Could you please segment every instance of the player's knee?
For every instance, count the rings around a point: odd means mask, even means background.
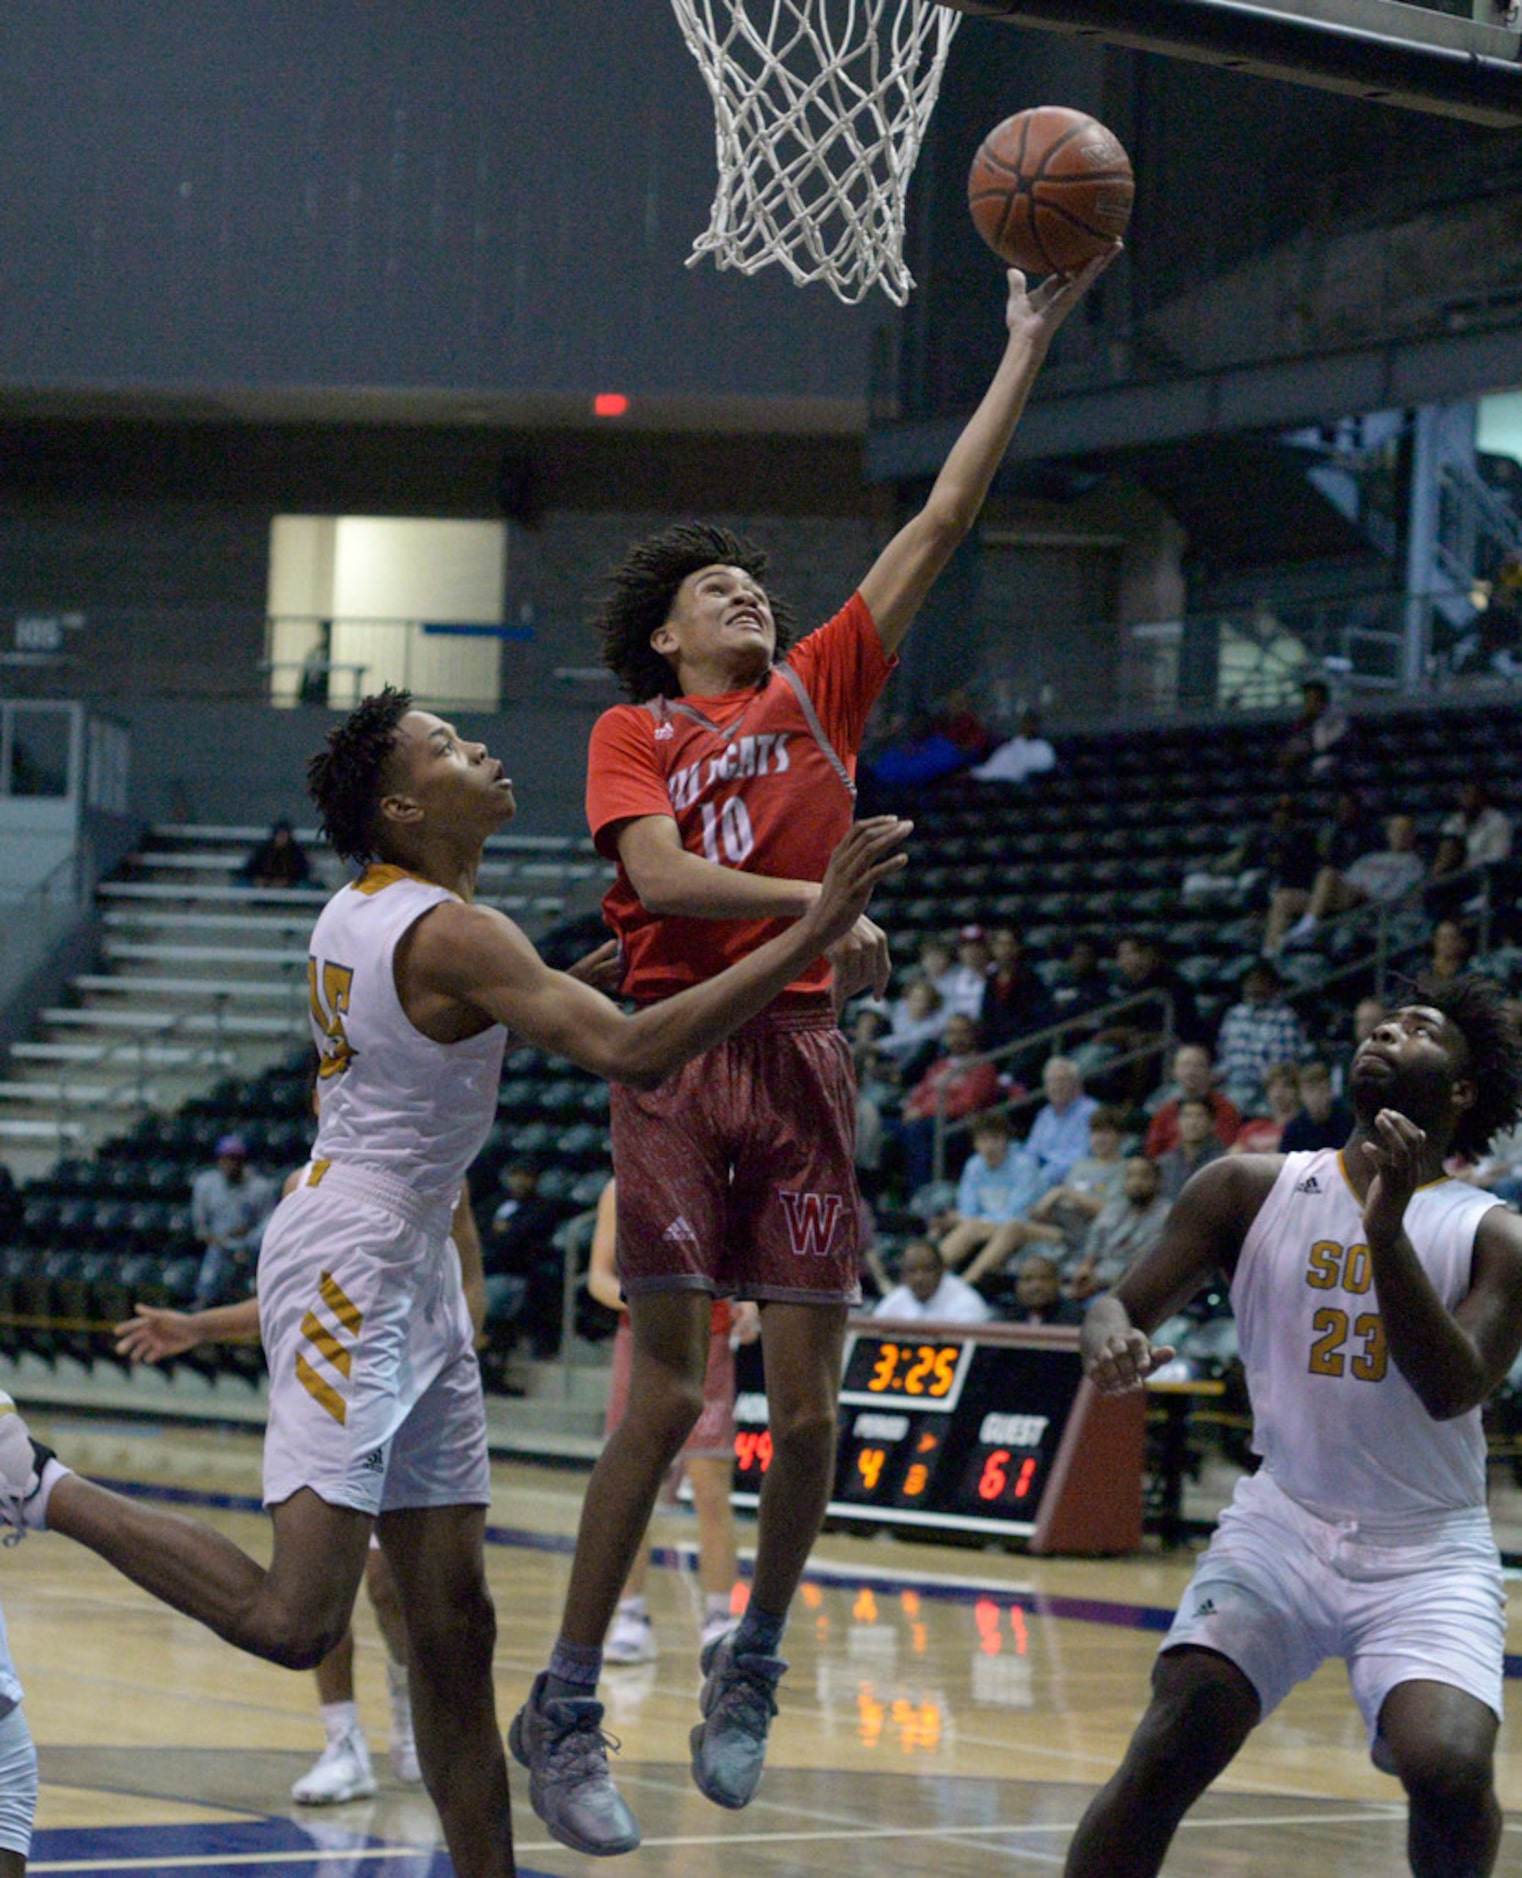
[[[257,1653],[278,1666],[295,1670],[313,1670],[343,1640],[348,1628],[348,1614],[312,1614],[277,1611],[265,1622]]]
[[[1493,1787],[1493,1762],[1490,1753],[1476,1744],[1436,1738],[1405,1746],[1400,1753],[1399,1776],[1413,1806],[1430,1815],[1458,1818],[1471,1817],[1486,1804]]]
[[[497,1628],[494,1603],[483,1576],[472,1571],[451,1582],[439,1584],[421,1608],[409,1611],[409,1635],[415,1672],[435,1681],[462,1665],[474,1663],[490,1666]]]
[[[836,1438],[837,1418],[834,1400],[820,1399],[769,1410],[769,1424],[774,1453],[779,1449],[808,1453],[817,1449],[828,1448],[832,1451]]]

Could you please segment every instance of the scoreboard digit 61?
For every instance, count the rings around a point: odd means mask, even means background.
[[[1036,1551],[1119,1552],[1136,1549],[1141,1539],[1144,1406],[1140,1395],[1103,1399],[1082,1379],[1075,1327],[955,1326],[852,1320],[845,1347],[836,1474],[828,1516],[839,1521],[1007,1537]],[[735,1503],[754,1506],[770,1457],[760,1344],[739,1351]]]

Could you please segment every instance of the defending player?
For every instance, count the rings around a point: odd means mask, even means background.
[[[622,1853],[639,1844],[638,1827],[607,1773],[596,1694],[603,1640],[663,1477],[699,1411],[713,1296],[738,1295],[762,1303],[772,1456],[763,1491],[752,1599],[737,1632],[704,1649],[703,1722],[692,1733],[692,1774],[718,1805],[742,1808],[756,1792],[783,1662],[778,1652],[788,1609],[824,1513],[834,1466],[836,1399],[846,1310],[859,1293],[853,1087],[848,1050],[836,1026],[827,961],[800,975],[766,1015],[654,1093],[614,1086],[611,1128],[619,1187],[618,1263],[635,1342],[628,1414],[605,1448],[588,1489],[559,1639],[509,1737],[515,1755],[531,1768],[531,1803],[557,1839],[586,1854]],[[830,844],[851,820],[856,754],[868,713],[926,594],[977,516],[1052,337],[1112,255],[1070,279],[1051,277],[1028,294],[1021,274],[1010,273],[1005,352],[987,394],[948,456],[924,509],[893,538],[837,617],[790,649],[790,618],[764,587],[765,556],[722,528],[678,525],[635,547],[615,574],[602,619],[605,658],[634,700],[599,719],[589,751],[588,814],[599,849],[619,863],[605,909],[624,949],[624,991],[650,1008],[715,974],[811,904]],[[887,979],[886,940],[864,925],[838,959],[844,993]]]
[[[370,864],[324,908],[312,937],[310,971],[322,1094],[314,1156],[271,1220],[260,1255],[259,1314],[271,1377],[264,1491],[275,1535],[268,1571],[210,1528],[118,1496],[73,1474],[32,1444],[7,1398],[0,1419],[0,1514],[16,1526],[53,1528],[86,1545],[148,1590],[250,1652],[291,1667],[313,1667],[346,1629],[375,1526],[401,1595],[412,1661],[412,1703],[420,1762],[460,1878],[499,1878],[513,1870],[507,1777],[491,1682],[494,1618],[482,1560],[489,1487],[484,1404],[457,1260],[445,1251],[454,1198],[493,1121],[506,1028],[601,1075],[648,1088],[755,1014],[861,917],[874,883],[895,866],[908,825],[886,817],[856,825],[833,853],[819,903],[724,976],[631,1018],[589,985],[547,967],[512,921],[471,901],[484,841],[515,813],[511,782],[482,746],[390,689],[364,703],[332,733],[309,778],[330,839],[339,853]]]
[[[1416,1878],[1484,1878],[1496,1861],[1502,1823],[1492,1771],[1502,1699],[1504,1616],[1499,1560],[1485,1504],[1486,1449],[1479,1409],[1522,1347],[1522,1220],[1490,1195],[1442,1174],[1449,1152],[1477,1155],[1522,1109],[1522,1049],[1494,987],[1470,977],[1441,988],[1422,986],[1358,1048],[1349,1076],[1356,1123],[1344,1150],[1223,1159],[1198,1173],[1177,1201],[1161,1242],[1088,1312],[1081,1339],[1087,1372],[1110,1393],[1136,1387],[1173,1352],[1150,1344],[1149,1333],[1220,1270],[1229,1276],[1263,1467],[1239,1484],[1187,1591],[1154,1669],[1153,1696],[1119,1770],[1087,1810],[1068,1853],[1068,1878],[1151,1878],[1186,1810],[1231,1761],[1257,1723],[1328,1656],[1345,1658],[1376,1766],[1399,1777],[1409,1799],[1408,1854]]]

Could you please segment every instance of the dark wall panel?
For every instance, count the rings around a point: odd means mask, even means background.
[[[849,396],[862,393],[867,336],[889,309],[846,311],[822,287],[801,295],[776,269],[753,281],[682,266],[691,241],[705,225],[714,182],[712,108],[665,0],[559,0],[533,7],[496,0],[219,0],[216,6],[150,6],[142,0],[10,0],[0,12],[0,385],[90,384],[152,388],[317,386]]]

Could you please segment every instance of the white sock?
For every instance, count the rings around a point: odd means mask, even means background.
[[[38,1485],[28,1508],[29,1514],[35,1512],[38,1527],[45,1530],[48,1503],[52,1493],[59,1481],[74,1472],[53,1455],[45,1462]]]
[[[408,1664],[388,1659],[386,1667],[389,1693],[393,1702],[407,1702],[410,1698],[410,1676]]]
[[[618,1607],[619,1614],[647,1621],[649,1616],[647,1597],[642,1595],[620,1599]]]
[[[709,1592],[705,1598],[705,1616],[709,1619],[720,1617],[727,1617],[731,1615],[730,1597],[728,1593],[718,1592]]]
[[[320,1712],[328,1744],[333,1745],[358,1728],[357,1702],[351,1701],[320,1705]]]

